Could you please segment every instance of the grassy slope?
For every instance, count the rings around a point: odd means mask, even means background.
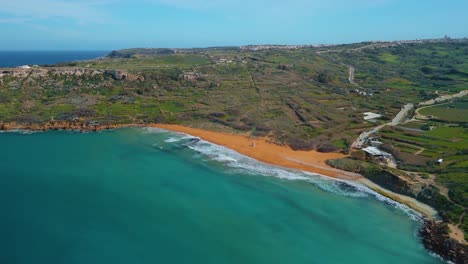
[[[251,131],[257,135],[271,135],[277,140],[292,146],[309,148],[329,144],[341,148],[347,148],[360,132],[376,124],[362,122],[362,113],[369,111],[380,113],[388,120],[399,111],[401,106],[409,102],[415,103],[433,98],[439,93],[454,93],[468,88],[468,41],[438,43],[407,44],[390,47],[365,49],[358,51],[351,50],[370,44],[366,43],[294,50],[272,50],[250,51],[235,48],[219,49],[203,49],[184,53],[151,55],[151,51],[144,50],[144,54],[136,54],[131,49],[123,52],[125,58],[112,58],[101,60],[80,62],[72,66],[91,69],[121,69],[144,77],[145,81],[114,80],[108,75],[87,76],[83,77],[54,75],[43,78],[28,77],[24,78],[3,77],[0,83],[0,121],[40,122],[55,119],[65,119],[80,115],[78,110],[85,108],[96,111],[88,119],[114,123],[147,122],[178,123],[207,128],[240,131]],[[450,198],[466,207],[467,191],[466,172],[468,168],[467,153],[462,152],[468,148],[467,130],[462,127],[466,119],[466,101],[450,105],[425,108],[422,113],[443,119],[405,125],[417,129],[428,123],[437,125],[437,129],[429,132],[411,132],[399,130],[387,130],[382,133],[383,140],[393,144],[402,154],[403,167],[406,161],[415,157],[418,164],[406,164],[405,169],[417,170],[423,173],[437,173],[437,181],[450,189]],[[348,69],[347,65],[355,67],[356,71],[355,81],[374,95],[368,98],[351,92],[356,88],[348,82]],[[447,162],[437,168],[433,161],[442,156]],[[198,75],[192,80],[185,80],[182,75],[194,72]],[[338,52],[316,53],[330,49]],[[449,127],[450,122],[456,122],[457,127]]]

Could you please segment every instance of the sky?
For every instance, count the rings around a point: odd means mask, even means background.
[[[443,37],[445,35],[456,38],[468,37],[468,0],[234,0],[230,1],[214,0],[0,0],[0,50],[110,50],[137,47],[163,47],[178,48],[221,46],[233,46],[255,44],[331,44],[350,43],[373,40],[400,40]]]

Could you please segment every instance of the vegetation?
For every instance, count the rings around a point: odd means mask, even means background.
[[[417,103],[435,98],[442,94],[453,94],[468,88],[468,41],[464,39],[405,43],[362,43],[324,47],[304,47],[287,49],[283,47],[225,47],[202,49],[132,49],[111,52],[107,58],[24,70],[0,69],[0,122],[39,123],[54,120],[76,120],[114,124],[162,122],[182,124],[211,129],[246,132],[259,136],[267,136],[276,142],[289,145],[292,149],[348,152],[352,143],[361,132],[377,125],[363,120],[363,112],[375,112],[383,115],[383,121],[391,119],[407,103]],[[329,161],[332,166],[361,173],[379,184],[389,184],[399,192],[413,196],[439,209],[446,221],[451,222],[468,232],[466,212],[468,192],[468,99],[459,100],[418,110],[426,119],[410,122],[399,127],[386,128],[379,133],[378,138],[385,143],[381,148],[397,157],[399,169],[391,169],[367,162],[365,152],[352,152],[351,159]],[[350,66],[355,68],[354,84],[349,81]],[[420,184],[416,192],[410,188],[408,182]]]
[[[468,123],[468,99],[458,101],[445,104],[438,105],[421,109],[420,113],[423,115],[428,116],[432,119],[447,122],[464,123]]]

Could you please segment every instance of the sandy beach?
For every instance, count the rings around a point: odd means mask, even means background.
[[[336,169],[329,166],[325,163],[326,160],[346,157],[346,155],[339,153],[323,153],[315,151],[297,151],[293,150],[287,146],[281,146],[270,142],[265,138],[250,137],[246,134],[238,134],[223,132],[217,132],[177,125],[161,124],[153,124],[152,127],[183,133],[199,137],[204,140],[211,142],[215,144],[224,146],[245,155],[260,161],[273,165],[315,173],[334,178],[339,179],[356,181],[389,198],[412,208],[430,219],[434,219],[437,213],[435,209],[412,198],[392,192],[373,183],[359,174]]]
[[[153,127],[189,134],[219,145],[221,145],[258,160],[269,164],[316,173],[335,178],[351,180],[355,180],[362,177],[358,174],[335,169],[329,166],[324,162],[328,159],[335,159],[347,156],[339,153],[322,153],[315,151],[295,151],[286,146],[282,146],[268,142],[267,138],[253,138],[246,135],[221,132],[216,132],[176,125],[157,124]]]

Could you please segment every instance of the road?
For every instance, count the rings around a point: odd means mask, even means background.
[[[439,103],[451,100],[457,98],[462,97],[468,95],[468,90],[464,90],[454,95],[445,95],[438,97],[434,99],[419,103],[418,107],[419,106],[425,106],[432,105],[436,103]]]
[[[450,102],[444,103],[444,102],[457,98],[459,98],[468,95],[468,90],[464,90],[454,95],[444,95],[418,104],[419,108],[415,109],[415,114],[412,120],[426,120],[430,118],[421,114],[420,115],[420,110],[424,109],[425,108],[432,107],[432,105],[436,104],[440,105],[447,104]]]
[[[354,82],[355,68],[351,66],[349,66],[349,77],[348,79],[350,83],[355,85],[356,83]]]
[[[351,84],[363,90],[365,89],[354,81],[355,77],[355,68],[351,66],[343,64],[344,65],[349,67],[349,75],[348,79]]]
[[[405,118],[409,111],[413,109],[415,104],[409,103],[405,105],[401,110],[394,118],[391,122],[388,123],[388,125],[393,126],[395,126],[402,122],[404,118]]]
[[[410,103],[409,103],[402,107],[402,108],[399,113],[395,116],[391,122],[378,126],[368,131],[362,132],[359,136],[353,143],[351,146],[353,148],[362,148],[363,146],[367,141],[367,140],[371,135],[376,133],[386,126],[395,126],[401,123],[408,113],[410,111],[414,108],[414,104]]]

